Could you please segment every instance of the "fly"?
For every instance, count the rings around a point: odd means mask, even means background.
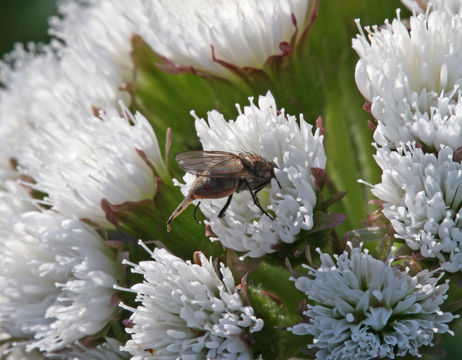
[[[228,152],[222,151],[198,151],[188,151],[179,153],[174,157],[180,168],[186,172],[193,174],[197,176],[191,187],[190,191],[184,199],[172,213],[167,222],[167,230],[170,231],[172,221],[179,215],[196,199],[212,199],[228,197],[227,201],[223,208],[219,212],[218,217],[223,218],[225,213],[231,202],[233,194],[247,189],[251,194],[254,204],[266,215],[273,220],[273,218],[263,209],[258,200],[257,193],[272,181],[270,180],[275,177],[274,170],[276,166],[274,162],[270,162],[255,153],[241,153],[238,155]],[[200,202],[196,205],[195,214]]]

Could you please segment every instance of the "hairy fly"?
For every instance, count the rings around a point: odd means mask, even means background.
[[[211,199],[227,197],[229,198],[217,216],[224,217],[225,213],[231,202],[233,194],[245,190],[249,191],[256,206],[265,214],[272,219],[272,217],[263,209],[258,200],[257,193],[272,181],[270,180],[275,177],[274,170],[277,166],[273,163],[254,153],[241,153],[237,155],[229,152],[221,151],[202,151],[188,151],[179,153],[174,157],[182,170],[197,176],[189,192],[185,198],[173,212],[167,222],[167,230],[170,231],[172,221],[186,209],[194,200],[201,199]]]

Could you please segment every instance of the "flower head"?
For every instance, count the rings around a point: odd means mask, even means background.
[[[102,57],[89,63],[90,57],[95,57],[94,52],[87,56],[77,52],[72,52],[72,48],[58,49],[51,46],[38,48],[27,51],[20,46],[7,57],[7,61],[2,64],[2,74],[0,81],[6,86],[0,90],[0,116],[2,120],[0,128],[0,140],[2,144],[0,155],[6,159],[18,159],[19,154],[25,149],[31,150],[29,145],[40,135],[30,136],[42,127],[59,129],[68,126],[73,122],[81,123],[75,119],[77,111],[83,117],[92,117],[92,108],[109,109],[119,98],[127,98],[117,89],[121,82],[119,77],[114,75],[111,67],[104,62]],[[66,128],[67,138],[72,133]],[[62,56],[58,57],[57,52],[62,52]],[[25,165],[19,161],[21,167]]]
[[[431,258],[437,258],[444,270],[453,272],[462,270],[462,164],[453,160],[453,150],[448,147],[442,148],[437,155],[424,153],[422,149],[410,145],[399,148],[397,152],[391,152],[385,149],[378,149],[375,159],[383,171],[381,182],[373,187],[372,193],[383,201],[383,213],[391,222],[396,233],[395,237],[404,239],[410,248],[420,251],[423,256]]]
[[[0,155],[6,159],[15,158],[18,151],[28,144],[28,140],[24,133],[24,129],[42,119],[46,118],[52,109],[56,112],[60,113],[62,101],[59,100],[62,95],[60,86],[51,87],[51,84],[55,84],[60,80],[59,60],[53,46],[32,46],[28,50],[18,44],[15,49],[0,62],[0,81],[3,85],[0,89],[0,140],[2,144],[0,151]]]
[[[77,111],[62,122],[46,124],[30,129],[29,135],[30,145],[18,156],[24,172],[35,180],[34,187],[47,194],[46,201],[56,210],[68,217],[86,218],[101,226],[110,226],[101,207],[101,200],[105,198],[112,203],[116,204],[153,198],[156,188],[155,176],[165,176],[166,169],[154,131],[144,116],[139,113],[133,114],[121,103],[123,115],[118,114],[116,109],[110,109],[105,113],[100,113],[100,117],[80,115]]]
[[[120,271],[109,248],[94,230],[76,220],[66,220],[52,212],[28,212],[13,218],[1,219],[0,232],[3,242],[0,252],[0,280],[3,285],[0,290],[0,324],[10,335],[21,338],[29,338],[33,336],[35,340],[29,340],[28,350],[38,348],[43,351],[51,351],[62,348],[83,337],[97,333],[107,324],[115,309],[112,303],[113,287],[120,275]]]
[[[62,1],[57,4],[60,16],[51,18],[49,33],[66,43],[66,48],[64,54],[70,61],[77,56],[82,61],[87,60],[86,64],[102,69],[111,74],[113,81],[119,81],[119,85],[132,79],[133,65],[130,54],[131,50],[131,38],[140,28],[140,17],[144,9],[140,0],[120,0],[116,2],[109,0],[87,0],[83,1]],[[131,21],[126,14],[131,13]],[[79,80],[76,75],[75,80]]]
[[[261,331],[264,322],[255,316],[252,306],[245,306],[236,286],[230,270],[220,263],[219,275],[212,262],[200,253],[200,264],[192,264],[172,255],[165,250],[156,248],[151,254],[155,261],[144,261],[137,265],[131,264],[134,272],[144,275],[144,282],[133,286],[130,290],[137,294],[137,301],[142,303],[135,309],[123,306],[133,312],[130,320],[134,325],[126,330],[132,335],[124,349],[133,355],[132,359],[184,359],[188,358],[227,359],[251,359],[251,354],[244,340],[246,334]]]
[[[456,149],[462,145],[462,110],[460,89],[462,84],[462,20],[462,16],[454,16],[444,11],[434,11],[429,13],[416,15],[410,18],[410,31],[398,16],[391,24],[386,22],[384,27],[365,28],[369,33],[368,39],[362,31],[353,42],[353,47],[361,57],[356,66],[356,82],[363,96],[372,103],[371,112],[379,123],[373,137],[379,145],[394,147],[401,142],[416,141],[432,149],[439,149],[441,145],[448,145]]]
[[[92,348],[84,346],[78,342],[64,351],[47,354],[47,358],[51,359],[68,360],[125,360],[130,358],[128,353],[120,350],[121,344],[118,340],[111,338],[106,338],[104,343]]]
[[[367,360],[374,358],[393,358],[409,354],[419,356],[419,347],[431,345],[435,333],[451,333],[447,324],[456,317],[450,313],[444,313],[439,309],[446,297],[445,293],[449,287],[447,283],[436,285],[441,276],[435,278],[431,272],[424,270],[413,276],[407,271],[401,271],[391,265],[392,257],[385,262],[375,259],[365,251],[350,246],[350,254],[346,251],[333,259],[330,255],[319,251],[321,258],[321,266],[317,269],[306,266],[309,271],[307,275],[298,277],[295,281],[295,287],[306,294],[310,302],[304,314],[308,321],[293,326],[290,330],[297,335],[314,335],[313,344],[307,347],[318,349],[315,358],[330,360],[350,359]]]
[[[116,104],[120,100],[126,102],[130,101],[129,93],[120,89],[128,82],[133,81],[133,75],[134,67],[131,55],[131,38],[140,26],[139,21],[139,16],[134,16],[131,22],[126,15],[129,12],[135,15],[143,12],[143,8],[139,0],[121,0],[116,2],[109,0],[87,0],[83,1],[61,1],[58,6],[60,16],[52,19],[50,32],[67,45],[60,50],[60,81],[56,86],[66,90],[64,100],[67,105],[67,112],[61,116],[73,111],[73,107],[76,102],[88,111],[93,107],[105,109]],[[56,121],[61,121],[58,115]]]
[[[278,110],[273,96],[269,93],[259,98],[257,107],[250,98],[251,104],[242,110],[238,105],[239,115],[236,120],[226,121],[221,113],[214,111],[208,112],[208,123],[194,114],[196,121],[196,129],[204,150],[220,150],[234,153],[249,152],[257,154],[269,161],[274,161],[277,166],[275,173],[277,180],[273,179],[270,185],[257,193],[260,204],[276,216],[273,221],[256,207],[248,190],[233,194],[232,202],[222,219],[218,215],[227,199],[201,200],[201,210],[205,214],[217,240],[223,243],[226,247],[243,252],[252,257],[257,257],[276,251],[274,247],[278,242],[293,243],[298,232],[313,228],[313,210],[316,203],[316,197],[314,189],[314,179],[310,171],[312,167],[325,168],[326,160],[323,145],[323,137],[317,129],[313,136],[312,126],[305,122],[301,114],[299,124],[295,116],[286,115],[283,109]],[[181,188],[185,196],[195,177],[187,173],[184,178],[186,184]]]
[[[86,116],[90,115],[93,108],[105,109],[115,105],[118,100],[129,101],[129,94],[125,91],[121,91],[120,87],[133,79],[133,66],[130,54],[131,48],[130,38],[135,32],[136,25],[129,21],[125,13],[129,9],[138,9],[140,13],[143,7],[138,2],[138,7],[134,6],[135,1],[121,1],[116,3],[110,0],[64,1],[58,5],[61,16],[53,19],[50,32],[60,40],[54,39],[49,46],[32,46],[27,50],[18,45],[0,64],[0,82],[5,86],[0,91],[0,116],[2,123],[0,130],[0,139],[4,145],[0,151],[10,157],[15,157],[17,152],[30,142],[25,134],[27,128],[50,123],[61,123],[68,117],[72,117],[77,104]],[[115,22],[119,26],[112,26]]]
[[[402,3],[410,10],[414,13],[426,12],[425,11],[427,5],[428,1],[428,0],[401,0]]]
[[[451,14],[461,14],[462,10],[462,2],[459,0],[401,0],[402,3],[412,11],[416,13],[425,12],[431,5],[430,10],[436,9],[442,11],[446,11]]]
[[[243,67],[262,68],[270,56],[282,54],[281,45],[292,43],[293,38],[298,39],[311,21],[312,14],[316,1],[312,0],[284,0],[280,1],[268,0],[249,1],[235,0],[230,1],[200,0],[181,1],[143,0],[147,17],[147,27],[141,30],[141,34],[154,50],[173,64],[224,77],[232,77],[229,67]],[[223,60],[228,66],[220,64]]]

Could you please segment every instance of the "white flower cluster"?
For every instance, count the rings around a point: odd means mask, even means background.
[[[411,16],[408,27],[399,17],[383,27],[366,28],[368,37],[362,31],[353,41],[353,47],[360,56],[356,69],[356,82],[362,94],[371,104],[371,112],[377,121],[374,138],[378,145],[375,159],[383,171],[381,183],[374,186],[372,191],[383,203],[383,213],[391,221],[397,238],[405,239],[408,246],[426,257],[437,259],[445,270],[453,272],[462,270],[461,196],[461,166],[458,152],[462,146],[462,25],[462,14],[454,9],[460,1],[441,2],[433,1],[427,12]]]
[[[221,263],[218,275],[213,263],[200,253],[200,264],[193,264],[186,262],[162,249],[155,249],[152,253],[141,241],[140,243],[151,255],[154,261],[145,261],[133,265],[133,272],[143,275],[144,281],[133,286],[130,290],[137,294],[137,301],[142,303],[136,309],[125,307],[133,313],[130,319],[133,324],[133,328],[127,328],[127,332],[132,334],[124,349],[133,355],[132,360],[155,359],[253,359],[244,340],[248,334],[260,331],[263,327],[263,320],[255,317],[253,307],[245,305],[236,287],[231,271]]]
[[[51,111],[51,106],[56,113],[62,112],[61,100],[64,96],[62,87],[58,86],[51,88],[50,84],[56,84],[59,80],[59,60],[51,47],[39,46],[30,48],[28,51],[19,45],[0,63],[0,82],[4,84],[0,89],[0,116],[1,120],[0,133],[1,144],[0,155],[6,159],[15,158],[19,150],[27,146],[27,139],[24,135],[24,129],[32,124],[43,121]]]
[[[40,146],[34,129],[38,126],[48,126],[59,118],[58,125],[72,108],[71,103],[79,100],[71,95],[75,89],[67,80],[61,66],[55,43],[48,47],[33,48],[26,52],[21,46],[7,57],[1,69],[0,111],[1,166],[0,175],[0,231],[2,239],[0,275],[2,286],[0,300],[0,326],[14,339],[9,342],[11,349],[2,349],[1,356],[9,359],[44,358],[35,348],[48,352],[63,348],[84,337],[94,334],[103,329],[116,309],[112,299],[114,292],[113,287],[119,267],[109,250],[97,233],[76,220],[68,220],[52,212],[28,212],[38,209],[29,191],[17,182],[27,172],[21,163],[20,173],[14,167],[22,151],[29,151],[32,144]],[[68,144],[70,131],[56,135],[60,142]],[[49,149],[48,157],[62,153],[67,147],[60,149]],[[45,153],[36,152],[37,159],[45,160]],[[62,170],[67,169],[74,159],[62,164]],[[89,110],[96,102],[87,104]],[[44,137],[40,141],[50,140]]]
[[[398,152],[392,152],[379,148],[375,158],[382,171],[382,182],[373,187],[372,192],[378,198],[384,201],[383,208],[383,213],[391,222],[398,238],[405,239],[407,244],[411,249],[420,251],[423,256],[438,259],[442,268],[447,271],[454,272],[462,270],[462,163],[453,161],[453,150],[448,147],[442,148],[437,155],[429,153],[425,154],[421,149],[412,146],[408,148],[400,148]]]
[[[133,77],[130,37],[134,34],[137,25],[129,21],[124,12],[131,2],[125,1],[117,6],[111,1],[64,1],[59,4],[61,17],[53,20],[51,31],[57,38],[48,45],[18,47],[0,64],[0,143],[0,231],[3,241],[0,264],[0,276],[2,284],[0,307],[0,322],[2,329],[19,341],[11,354],[21,354],[25,345],[30,358],[38,349],[48,354],[69,347],[77,341],[97,333],[105,328],[116,310],[113,286],[120,277],[120,266],[99,233],[75,219],[85,219],[102,227],[110,227],[101,208],[103,198],[115,204],[152,198],[156,190],[155,176],[166,176],[166,170],[153,129],[147,120],[139,113],[132,115],[121,102],[120,108],[115,106],[120,99],[129,100],[129,95],[118,89]],[[45,193],[43,200],[31,197],[32,189]],[[41,212],[43,203],[54,210]]]
[[[35,348],[45,351],[52,351],[63,348],[84,336],[93,334],[103,329],[116,308],[112,301],[114,293],[113,286],[120,277],[120,270],[110,249],[96,232],[89,227],[76,220],[66,220],[55,212],[28,212],[1,220],[0,233],[4,243],[0,249],[1,256],[0,279],[2,285],[0,292],[0,325],[10,335],[20,338],[34,337],[27,346],[28,350]]]
[[[101,226],[110,227],[101,208],[101,200],[105,198],[115,204],[152,198],[156,188],[154,176],[165,175],[166,167],[161,156],[153,129],[146,119],[138,113],[133,116],[122,104],[122,116],[116,106],[118,99],[129,99],[128,95],[118,90],[132,75],[130,38],[135,32],[135,25],[123,14],[126,8],[141,10],[141,5],[130,7],[128,1],[115,6],[113,2],[104,0],[87,2],[67,1],[61,3],[62,19],[55,19],[51,32],[60,37],[63,43],[54,40],[51,45],[33,48],[28,51],[19,46],[1,65],[0,80],[6,86],[0,89],[0,140],[2,144],[0,155],[5,162],[14,159],[18,160],[20,172],[32,178],[35,189],[47,194],[45,203],[70,218],[75,217],[88,219]],[[117,31],[112,27],[113,21],[118,23]]]
[[[114,204],[152,199],[156,191],[156,177],[168,178],[168,174],[151,123],[139,113],[133,115],[126,107],[132,99],[128,91],[122,91],[123,84],[136,81],[131,38],[140,34],[169,65],[191,67],[200,72],[225,77],[232,76],[231,68],[262,67],[273,56],[285,55],[301,40],[313,19],[316,0],[272,0],[217,2],[208,1],[82,0],[63,0],[58,3],[59,15],[51,20],[49,33],[54,37],[49,45],[18,47],[0,63],[0,230],[3,242],[0,252],[0,327],[18,343],[11,342],[20,358],[26,349],[30,358],[35,355],[67,359],[127,358],[127,354],[118,351],[119,343],[110,339],[98,348],[88,347],[90,336],[103,336],[115,312],[113,287],[121,276],[119,265],[100,233],[87,224],[106,230],[112,227],[100,206],[103,198]],[[229,269],[221,266],[221,279],[209,261],[202,257],[202,266],[188,264],[156,249],[157,261],[141,263],[134,268],[146,276],[148,283],[134,286],[144,304],[133,314],[133,339],[124,347],[133,353],[150,351],[152,334],[143,331],[155,327],[159,346],[174,358],[191,353],[216,358],[251,358],[251,351],[241,335],[261,330],[264,321],[255,317],[252,308],[244,305]],[[245,246],[237,242],[237,248],[256,257],[275,250],[270,247],[280,241],[293,242],[300,229],[311,229],[315,198],[310,167],[325,167],[325,157],[319,132],[313,136],[309,124],[278,113],[271,95],[260,99],[260,109],[252,104],[236,122],[244,143],[229,143],[227,149],[244,148],[276,161],[280,167],[273,190],[260,193],[262,204],[271,211],[277,212],[276,231],[252,206],[247,197],[237,198],[231,209],[229,218],[242,235]],[[158,282],[151,277],[150,268],[179,266],[171,269],[160,295],[164,297],[164,310],[155,307],[146,292]],[[170,307],[180,308],[181,299],[186,301],[180,312],[158,323],[144,315],[143,305],[151,312],[167,317]],[[270,135],[277,139],[280,148],[272,153]],[[246,128],[242,123],[254,117],[254,125]],[[165,336],[171,340],[171,346],[163,346]],[[147,345],[140,350],[137,342],[145,340]],[[266,132],[253,138],[251,132]],[[190,298],[177,297],[182,291]],[[226,243],[232,244],[229,231]],[[248,215],[256,221],[244,221]]]
[[[148,24],[142,30],[141,34],[154,50],[174,65],[228,78],[234,76],[229,68],[235,67],[242,68],[247,67],[262,68],[270,56],[282,54],[284,50],[280,47],[283,42],[289,44],[294,40],[299,39],[312,19],[315,0],[267,0],[247,1],[239,0],[233,1],[197,0],[183,1],[141,0],[144,5]],[[221,60],[227,64],[220,64]]]
[[[0,284],[0,357],[9,359],[38,358],[85,360],[211,359],[242,360],[261,359],[267,343],[272,355],[280,350],[283,330],[270,322],[287,314],[274,314],[270,304],[280,304],[278,294],[265,290],[261,269],[286,273],[279,268],[227,252],[228,267],[197,252],[194,263],[181,259],[159,246],[152,251],[140,241],[146,260],[131,245],[131,238],[113,229],[114,222],[102,208],[102,200],[118,205],[149,200],[171,179],[150,121],[166,124],[173,119],[162,118],[142,95],[151,74],[136,68],[138,57],[131,41],[140,35],[165,64],[160,69],[208,75],[211,83],[268,69],[285,71],[285,67],[268,67],[300,47],[315,15],[319,0],[61,0],[58,5],[59,15],[51,20],[49,33],[54,37],[50,44],[16,48],[0,65]],[[457,161],[462,145],[462,61],[462,19],[460,2],[428,0],[433,6],[411,18],[409,31],[399,18],[382,28],[369,29],[354,40],[354,47],[361,57],[356,72],[358,87],[370,103],[378,124],[375,136],[379,148],[376,159],[383,171],[382,183],[373,187],[374,194],[384,201],[383,211],[393,224],[397,237],[405,240],[410,248],[438,261],[443,269],[454,272],[462,269],[461,247],[462,165]],[[308,296],[307,322],[291,327],[293,334],[314,336],[318,359],[369,358],[420,355],[420,346],[432,346],[435,333],[451,333],[447,324],[457,316],[440,311],[449,284],[437,285],[441,277],[425,270],[416,274],[393,267],[391,257],[385,263],[350,245],[350,251],[334,258],[320,252],[322,265],[295,280],[296,287]],[[219,111],[208,112],[206,121],[192,112],[202,149],[239,153],[254,153],[275,164],[274,177],[257,195],[265,214],[246,190],[235,194],[223,219],[218,216],[227,199],[203,199],[201,207],[214,240],[246,257],[259,258],[297,240],[301,232],[313,230],[317,198],[313,168],[326,169],[322,130],[278,108],[271,92],[246,106],[237,106],[238,118],[227,121]],[[166,77],[148,89],[166,98],[165,109],[173,103],[162,86],[183,91]],[[180,190],[187,195],[195,176],[187,173]],[[118,290],[124,291],[122,308],[131,312],[130,318],[122,322]],[[416,12],[427,7],[427,1],[406,1]],[[165,219],[154,219],[151,231],[163,231]],[[151,119],[127,109],[144,108]],[[132,273],[126,280],[123,264],[130,265]],[[193,75],[181,77],[188,85]],[[243,279],[236,285],[233,272]],[[179,238],[171,233],[172,243]]]
[[[139,31],[144,11],[140,0],[120,0],[116,2],[109,0],[66,0],[58,3],[60,16],[51,19],[49,33],[66,43],[63,59],[68,62],[62,66],[70,70],[87,70],[87,75],[82,78],[78,79],[83,74],[78,71],[77,73],[67,72],[73,79],[81,82],[92,80],[88,77],[103,71],[103,78],[107,78],[112,85],[107,86],[108,94],[117,91],[117,87],[128,81],[132,81],[134,68],[130,54],[132,49],[130,41],[131,37]],[[126,15],[129,11],[131,15],[131,19]],[[119,91],[116,98],[120,98],[121,94]],[[93,90],[88,88],[87,92]],[[111,95],[108,99],[113,99]]]
[[[226,121],[222,114],[216,111],[208,112],[208,123],[192,113],[196,120],[196,129],[204,150],[220,150],[234,153],[245,152],[255,153],[270,161],[274,161],[278,168],[275,172],[277,180],[272,180],[271,185],[256,194],[262,206],[276,215],[273,221],[256,207],[248,190],[235,194],[223,219],[218,216],[227,199],[202,199],[201,208],[216,237],[226,247],[242,252],[251,257],[259,257],[277,250],[275,246],[280,242],[293,243],[296,239],[296,235],[302,230],[310,230],[313,226],[313,210],[316,204],[316,197],[314,189],[314,178],[311,173],[311,168],[325,168],[326,160],[323,144],[323,137],[318,129],[312,134],[312,126],[307,123],[301,114],[299,124],[295,116],[286,115],[283,110],[278,109],[272,94],[268,92],[267,96],[259,96],[257,107],[250,98],[250,106],[245,106],[243,110],[237,105],[239,114],[236,120]],[[187,173],[184,178],[186,184],[182,186],[182,192],[186,195],[195,177]]]
[[[329,360],[351,359],[366,360],[377,358],[393,358],[408,355],[420,356],[419,347],[432,345],[435,334],[452,333],[447,324],[456,317],[450,313],[441,311],[440,306],[446,298],[446,293],[449,287],[447,283],[436,285],[441,276],[436,277],[426,269],[412,276],[408,270],[402,271],[391,266],[392,258],[385,262],[376,259],[360,248],[353,248],[350,243],[350,254],[346,251],[333,259],[330,255],[319,251],[322,263],[318,269],[307,266],[308,274],[294,279],[296,288],[305,293],[311,302],[304,313],[308,318],[307,322],[296,324],[290,330],[297,335],[312,335],[315,341],[307,347],[317,349],[316,359]]]
[[[401,0],[403,4],[415,13],[424,12],[431,6],[431,9],[435,9],[445,11],[452,14],[461,13],[462,11],[462,2],[459,0]]]
[[[356,66],[356,82],[361,93],[371,104],[371,111],[378,123],[374,135],[375,141],[382,146],[397,147],[401,142],[416,141],[429,148],[439,150],[441,145],[448,145],[456,149],[462,145],[462,102],[460,90],[462,83],[462,69],[460,65],[462,58],[462,16],[449,14],[441,11],[435,11],[410,17],[410,30],[399,17],[390,23],[386,22],[384,27],[365,28],[369,33],[368,38],[362,31],[353,42],[353,47],[361,57]]]
[[[30,186],[47,194],[45,202],[65,216],[89,219],[94,223],[104,227],[111,227],[101,207],[101,200],[105,198],[112,203],[119,204],[128,201],[136,201],[153,198],[156,188],[155,176],[165,176],[167,172],[154,131],[145,117],[139,113],[132,115],[126,107],[121,103],[122,114],[118,114],[116,108],[107,108],[107,113],[102,113],[98,116],[86,116],[80,113],[69,114],[63,122],[38,125],[28,132],[30,144],[19,153],[18,158],[24,173],[33,178],[36,183]]]

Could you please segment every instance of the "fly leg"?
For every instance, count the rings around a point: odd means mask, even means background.
[[[226,203],[222,209],[220,211],[218,216],[219,218],[223,218],[227,209],[229,206],[231,202],[233,194],[231,194],[228,198],[227,202]]]
[[[200,224],[202,223],[198,220],[196,214],[197,216],[197,209],[198,209],[201,202],[199,201],[196,206],[194,210],[194,211],[193,215],[196,222],[196,223]]]
[[[272,216],[270,215],[264,210],[259,202],[257,195],[252,190],[250,186],[250,185],[246,179],[243,180],[252,196],[254,203],[260,210],[272,220],[274,220]]]

